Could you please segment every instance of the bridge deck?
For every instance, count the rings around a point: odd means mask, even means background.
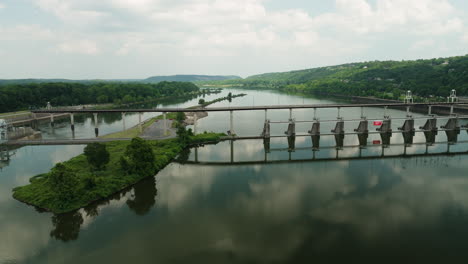
[[[429,106],[443,106],[447,107],[461,105],[468,105],[468,102],[459,102],[455,103],[415,103],[411,104],[401,103],[385,103],[363,104],[315,104],[293,105],[280,105],[258,106],[245,106],[223,107],[201,108],[188,109],[184,108],[166,108],[144,109],[102,109],[98,110],[88,109],[64,109],[42,110],[34,110],[33,113],[116,113],[127,112],[125,113],[135,112],[139,113],[148,112],[209,112],[238,111],[265,110],[297,109],[305,109],[338,108],[376,107],[384,107]]]

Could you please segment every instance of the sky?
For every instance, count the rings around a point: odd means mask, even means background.
[[[102,79],[135,79],[158,75],[189,74],[224,75],[238,75],[244,77],[265,72],[278,72],[365,61],[382,60],[404,60],[464,55],[468,53],[468,1],[464,0],[194,0],[0,0],[0,79],[35,78]]]

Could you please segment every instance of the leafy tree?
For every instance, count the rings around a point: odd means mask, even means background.
[[[128,174],[135,174],[141,176],[146,177],[154,175],[156,169],[155,162],[155,156],[152,148],[150,144],[146,141],[142,139],[137,137],[132,139],[131,143],[127,146],[126,150],[120,161],[122,169]]]
[[[96,143],[91,143],[86,146],[84,150],[84,153],[86,157],[89,164],[91,165],[97,170],[103,169],[110,159],[110,155],[106,148],[106,144]]]
[[[61,163],[58,163],[51,171],[48,178],[48,183],[54,193],[61,201],[65,202],[69,202],[73,200],[77,192],[79,181],[75,173],[71,171]]]
[[[180,124],[184,121],[186,117],[184,113],[182,112],[178,112],[176,115],[176,119],[179,123]]]
[[[199,100],[198,104],[201,105],[205,104],[205,100],[203,98],[199,99]]]

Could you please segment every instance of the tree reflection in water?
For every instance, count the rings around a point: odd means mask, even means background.
[[[66,242],[76,240],[79,236],[80,228],[84,221],[82,215],[79,211],[68,213],[55,215],[52,217],[52,221],[54,228],[50,233],[50,236],[58,240]]]
[[[143,215],[147,214],[154,205],[155,205],[157,192],[156,185],[156,181],[155,177],[150,177],[150,178],[143,180],[134,186],[134,191],[131,198],[126,202],[129,208],[133,211],[138,215]]]

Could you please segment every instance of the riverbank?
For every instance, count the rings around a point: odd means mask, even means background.
[[[99,200],[104,199],[124,189],[132,186],[147,177],[138,175],[128,174],[122,169],[121,160],[130,141],[113,141],[105,144],[110,156],[109,162],[103,171],[94,171],[83,153],[67,161],[62,163],[66,167],[67,171],[74,174],[76,178],[76,182],[73,198],[65,200],[60,199],[59,195],[52,190],[49,180],[51,172],[34,176],[30,180],[30,184],[20,187],[13,188],[13,197],[17,200],[44,210],[56,213],[64,213],[73,211],[84,207]],[[188,141],[185,143],[177,139],[155,140],[147,140],[150,145],[156,157],[153,175],[155,175],[172,161],[186,148],[192,145],[203,144],[217,144],[225,134],[206,133],[194,136],[190,136]]]

